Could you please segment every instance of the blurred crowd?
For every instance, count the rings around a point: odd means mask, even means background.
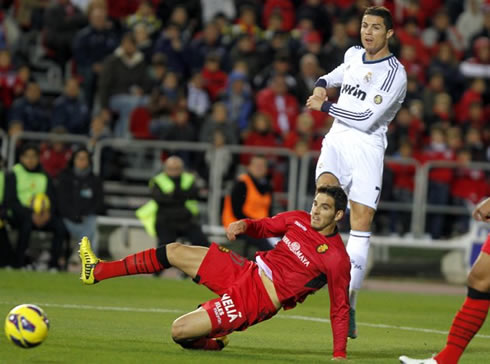
[[[389,47],[405,67],[408,77],[407,99],[388,131],[388,156],[413,159],[421,163],[431,161],[490,162],[490,1],[486,0],[212,0],[3,0],[0,12],[0,128],[10,135],[25,131],[89,135],[93,144],[104,138],[112,137],[212,143],[218,149],[228,144],[252,146],[287,147],[300,156],[311,150],[320,150],[322,139],[333,121],[327,114],[306,110],[304,105],[318,77],[331,71],[342,62],[344,51],[359,43],[360,20],[366,6],[383,5],[390,9],[394,17],[395,34]],[[430,172],[429,203],[464,205],[476,202],[489,193],[488,172],[471,168],[436,168]],[[383,198],[403,202],[412,201],[415,167],[395,161],[387,164]],[[40,151],[40,162],[48,174],[55,178],[70,159],[71,147],[59,144],[43,145]],[[34,76],[42,64],[41,60],[48,60],[61,70],[64,89],[56,91]],[[233,157],[224,155],[222,176],[233,180],[235,164],[248,164],[249,156],[243,155],[234,163]],[[196,170],[206,179],[208,156],[200,159],[181,154],[187,167]],[[437,239],[446,233],[444,215],[433,221],[430,233]],[[284,170],[275,169],[274,190],[283,190],[285,185]],[[396,220],[391,229],[399,234],[408,231],[407,218]],[[329,90],[329,98],[335,101],[337,91]],[[460,224],[463,232],[467,223],[463,220]]]

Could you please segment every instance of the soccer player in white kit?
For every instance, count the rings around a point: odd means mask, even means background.
[[[369,246],[371,224],[380,198],[382,179],[384,153],[387,146],[386,132],[389,124],[395,117],[405,98],[407,79],[404,67],[389,50],[388,42],[394,33],[391,13],[387,8],[375,6],[367,8],[363,16],[360,31],[362,46],[354,46],[347,50],[344,56],[344,62],[331,72],[318,79],[312,94],[308,99],[306,104],[309,109],[324,111],[335,118],[332,127],[324,138],[320,155],[316,168],[316,187],[328,185],[341,185],[348,195],[350,206],[350,218],[351,230],[347,245],[347,251],[351,260],[351,279],[349,293],[351,309],[349,332],[349,337],[356,338],[355,311],[358,292],[364,279]],[[326,89],[330,87],[340,87],[340,95],[337,103],[328,102]]]

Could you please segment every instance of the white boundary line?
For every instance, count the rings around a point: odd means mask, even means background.
[[[85,310],[131,312],[154,313],[185,313],[186,311],[178,309],[150,308],[123,307],[113,306],[97,306],[89,305],[67,304],[45,303],[36,303],[37,305],[47,307],[70,309],[81,309]],[[411,327],[381,324],[366,323],[362,322],[357,322],[357,326],[363,326],[375,328],[383,328],[407,331],[430,333],[442,335],[448,335],[447,331]],[[318,322],[323,323],[330,323],[329,319],[305,316],[297,315],[288,315],[278,314],[276,317],[283,319]],[[490,339],[490,335],[486,335],[476,334],[476,338]],[[0,302],[3,305],[15,305],[15,303],[9,302]]]

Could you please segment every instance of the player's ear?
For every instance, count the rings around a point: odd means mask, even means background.
[[[392,29],[390,29],[387,31],[386,38],[388,41],[394,34],[394,30]]]
[[[344,216],[344,211],[340,210],[336,211],[334,219],[336,222],[340,221]]]

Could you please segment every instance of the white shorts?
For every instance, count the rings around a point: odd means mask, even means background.
[[[351,200],[370,207],[376,209],[380,198],[384,160],[384,148],[368,144],[355,133],[347,132],[340,133],[329,133],[323,138],[321,153],[317,163],[315,176],[316,180],[324,173],[332,173],[339,181],[341,186]]]

